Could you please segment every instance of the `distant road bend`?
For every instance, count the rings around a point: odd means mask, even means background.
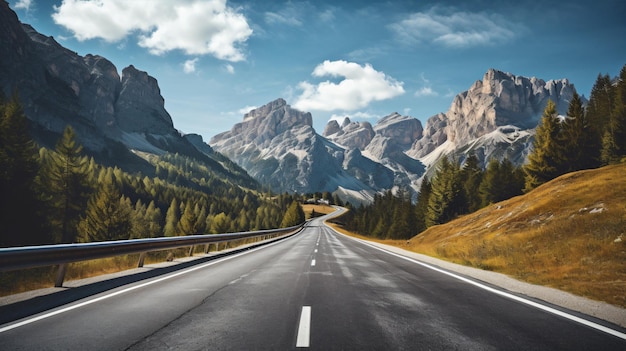
[[[0,325],[0,350],[7,350],[199,350],[287,350],[305,348],[322,350],[626,350],[626,331],[622,328],[582,315],[522,298],[470,279],[446,272],[337,233],[323,224],[323,218],[313,220],[300,234],[261,247],[200,263],[162,275],[136,281],[17,320]],[[12,307],[3,306],[0,313]]]

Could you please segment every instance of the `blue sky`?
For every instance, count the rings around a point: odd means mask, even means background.
[[[320,134],[329,119],[344,116],[372,122],[393,112],[417,117],[424,125],[428,117],[448,109],[454,95],[466,90],[490,68],[544,80],[567,78],[587,97],[599,73],[616,76],[626,61],[626,2],[620,0],[570,1],[545,2],[524,0],[408,1],[257,1],[185,0],[180,1],[128,0],[9,0],[10,5],[22,22],[30,24],[42,34],[52,36],[64,46],[82,55],[98,54],[112,61],[120,72],[131,64],[156,78],[175,127],[184,133],[198,133],[208,142],[213,135],[228,130],[242,119],[245,111],[282,97],[292,106],[312,113],[315,128]]]

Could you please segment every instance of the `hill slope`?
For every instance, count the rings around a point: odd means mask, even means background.
[[[577,172],[564,175],[539,187],[530,193],[495,204],[445,224],[432,227],[399,246],[418,252],[460,263],[507,274],[521,280],[553,287],[579,295],[624,307],[626,306],[626,206],[626,183],[624,179],[626,163],[597,169]]]

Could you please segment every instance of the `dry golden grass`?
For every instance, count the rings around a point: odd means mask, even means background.
[[[314,209],[316,213],[320,214],[324,214],[324,215],[332,212],[336,210],[332,206],[326,205],[325,205],[324,205],[303,204],[302,207],[306,217],[306,219],[310,219],[312,211]]]
[[[379,241],[384,243],[462,264],[503,273],[527,282],[548,286],[626,308],[626,164],[612,166],[567,174],[539,187],[530,193],[495,204],[445,224],[432,227],[408,241]]]

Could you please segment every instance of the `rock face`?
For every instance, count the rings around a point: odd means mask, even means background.
[[[323,135],[338,144],[350,149],[357,148],[363,150],[371,141],[375,135],[374,130],[369,122],[351,122],[347,116],[340,127],[337,121],[331,120],[325,128]]]
[[[377,181],[369,181],[369,173],[352,171],[360,167],[366,160],[361,156],[350,158],[347,162],[355,165],[350,171],[344,170],[345,150],[316,133],[312,126],[312,114],[295,110],[282,99],[277,99],[244,115],[243,121],[234,125],[231,130],[217,135],[211,139],[210,144],[214,149],[230,158],[263,184],[269,185],[275,191],[315,192],[322,191],[332,192],[341,187],[355,191],[374,191],[378,186]],[[363,175],[365,182],[358,178]]]
[[[152,166],[134,154],[135,150],[158,154],[168,151],[203,159],[216,156],[208,145],[194,138],[185,138],[174,128],[172,119],[164,107],[164,102],[156,79],[132,66],[126,67],[120,76],[116,67],[104,57],[89,54],[83,57],[65,48],[52,38],[39,33],[29,25],[20,23],[17,16],[4,1],[0,1],[0,89],[6,97],[17,92],[31,126],[33,138],[42,146],[53,148],[66,126],[73,126],[78,140],[85,148],[85,152],[102,164],[119,166],[128,171],[141,171],[148,174],[152,171]],[[216,162],[215,166],[224,174],[229,173]]]
[[[271,184],[274,189],[305,192],[320,191],[335,191],[349,184],[351,190],[379,191],[400,187],[417,191],[422,176],[432,174],[440,158],[452,155],[462,162],[469,153],[476,154],[484,167],[493,156],[498,159],[507,158],[517,165],[524,163],[531,147],[535,128],[549,99],[554,100],[560,113],[565,113],[575,88],[567,80],[545,81],[535,78],[528,78],[490,69],[481,80],[474,83],[469,89],[455,97],[448,111],[429,118],[424,129],[416,118],[393,113],[382,118],[373,126],[368,122],[353,122],[347,117],[341,122],[332,119],[325,127],[323,137],[318,136],[311,126],[311,114],[293,110],[281,98],[244,116],[244,121],[235,125],[231,131],[216,136],[210,143],[214,148],[232,158],[262,183]]]
[[[446,147],[450,149],[450,144],[461,148],[476,139],[495,131],[500,127],[511,126],[525,130],[534,129],[537,125],[549,98],[555,102],[559,113],[564,114],[567,110],[569,102],[575,90],[574,86],[566,79],[545,81],[540,79],[518,76],[493,69],[489,69],[485,74],[482,80],[476,81],[469,90],[457,95],[446,113],[438,114],[428,119],[422,138],[416,140],[407,154],[415,158],[425,158],[439,147],[447,143]],[[501,146],[507,147],[506,143]]]
[[[105,138],[122,141],[124,135],[141,132],[176,138],[177,131],[173,127],[171,118],[164,108],[164,101],[155,79],[131,66],[124,69],[121,79],[115,66],[106,58],[89,54],[83,57],[63,47],[51,37],[44,36],[26,24],[21,24],[14,12],[3,1],[0,5],[0,21],[3,27],[0,36],[1,47],[0,52],[0,87],[5,95],[11,95],[15,90],[19,93],[26,115],[38,127],[58,135],[68,124],[73,126],[81,143],[93,151],[100,151],[106,147]],[[45,140],[37,140],[43,144],[50,144]],[[141,143],[136,142],[134,147],[140,148]]]
[[[132,65],[122,70],[121,89],[114,106],[115,116],[120,129],[128,133],[144,133],[167,134],[174,129],[172,120],[169,114],[164,107],[164,100],[160,93],[160,90],[156,79],[150,76],[145,72],[138,70]]]
[[[337,121],[331,120],[326,126],[324,136],[349,150],[346,154],[347,163],[344,162],[344,169],[355,174],[362,170],[357,171],[351,161],[356,156],[365,156],[369,161],[379,165],[375,170],[371,164],[363,163],[362,168],[369,171],[379,184],[385,184],[384,189],[390,189],[396,186],[407,188],[415,187],[415,182],[424,174],[424,167],[419,160],[409,157],[405,153],[411,147],[415,140],[422,136],[422,126],[419,120],[408,116],[402,116],[396,112],[381,119],[373,126],[368,122],[352,122],[346,117],[340,127]]]

